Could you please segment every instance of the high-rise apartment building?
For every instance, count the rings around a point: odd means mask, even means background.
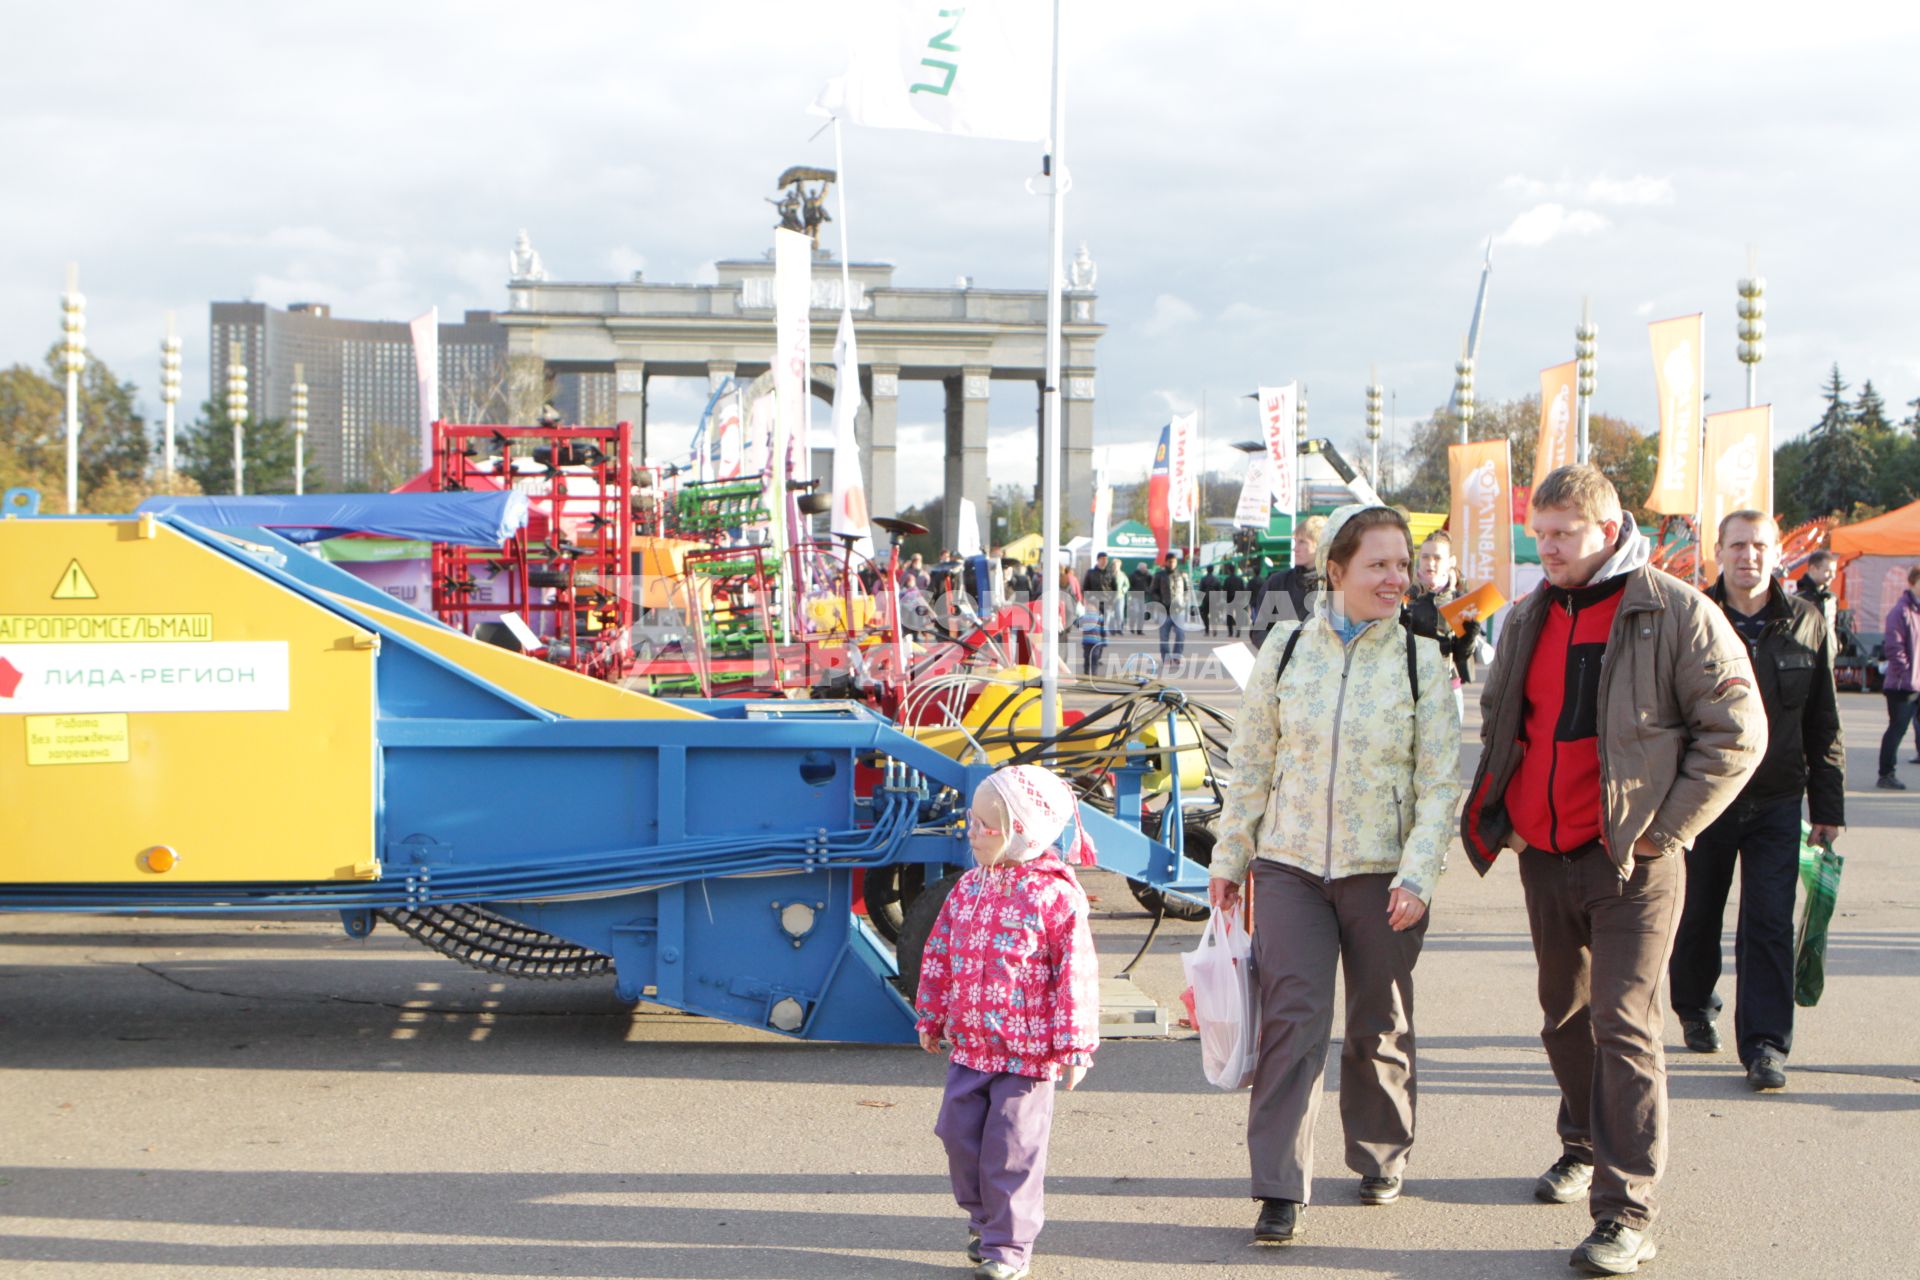
[[[248,372],[250,406],[255,419],[284,419],[290,412],[296,365],[308,387],[308,456],[331,488],[386,486],[412,475],[419,457],[417,376],[409,326],[406,322],[335,319],[325,303],[299,303],[284,310],[253,302],[215,302],[210,309],[210,384],[217,399],[223,393],[232,344],[238,341]],[[506,412],[506,333],[487,311],[467,311],[462,322],[439,325],[440,411],[445,421],[500,421]]]

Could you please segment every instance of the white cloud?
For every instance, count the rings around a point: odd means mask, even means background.
[[[1579,209],[1570,210],[1558,201],[1539,204],[1517,216],[1496,238],[1496,244],[1536,247],[1564,235],[1590,235],[1606,229],[1611,224],[1605,216],[1591,210]]]
[[[1634,314],[1638,317],[1643,318],[1649,316],[1653,313],[1655,305],[1651,299],[1640,303],[1634,308]]]
[[[1624,179],[1616,179],[1602,174],[1580,183],[1567,176],[1551,181],[1515,174],[1504,178],[1498,186],[1501,191],[1533,202],[1577,200],[1582,203],[1621,206],[1671,205],[1676,197],[1672,178],[1640,174]]]
[[[1199,318],[1199,313],[1192,305],[1172,294],[1160,294],[1155,298],[1150,316],[1140,324],[1140,331],[1149,336],[1164,336],[1177,329],[1193,323]]]
[[[1672,204],[1675,198],[1674,184],[1670,178],[1638,175],[1628,179],[1614,180],[1603,175],[1588,182],[1584,189],[1584,199],[1594,203],[1634,206]]]
[[[1509,175],[1500,184],[1501,190],[1528,200],[1539,201],[1551,197],[1568,197],[1572,192],[1572,182],[1564,177],[1556,182],[1549,182],[1522,175]]]

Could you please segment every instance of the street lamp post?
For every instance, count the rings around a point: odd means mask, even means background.
[[[294,370],[294,380],[291,390],[291,420],[295,439],[294,468],[294,491],[296,495],[304,494],[304,447],[308,424],[308,388],[304,380],[304,365],[296,362]]]
[[[1470,427],[1475,411],[1473,386],[1474,380],[1474,359],[1463,345],[1463,354],[1456,364],[1455,403],[1459,429],[1458,443],[1463,445],[1469,443]]]
[[[244,494],[244,428],[248,418],[248,376],[241,342],[235,341],[230,344],[230,358],[228,370],[226,408],[232,427],[234,490],[236,496]]]
[[[161,346],[161,397],[163,404],[163,446],[164,476],[168,491],[172,492],[175,469],[175,439],[176,409],[181,383],[181,341],[177,333],[175,316],[170,311],[167,316],[167,330]]]
[[[80,430],[78,412],[78,378],[85,366],[84,299],[77,287],[77,264],[69,264],[67,276],[67,288],[62,298],[63,323],[62,364],[66,379],[66,493],[68,514],[78,513],[78,438]]]
[[[1597,368],[1597,326],[1591,321],[1591,300],[1584,299],[1582,320],[1576,328],[1577,420],[1576,452],[1578,462],[1584,464],[1590,462],[1590,446],[1589,431],[1590,403],[1595,391]]]
[[[1739,317],[1737,357],[1746,367],[1746,407],[1753,407],[1757,399],[1757,367],[1765,355],[1764,293],[1765,281],[1763,277],[1750,275],[1738,282],[1739,301],[1737,311]]]
[[[1379,448],[1382,433],[1384,390],[1377,382],[1377,371],[1373,371],[1365,393],[1366,405],[1366,435],[1371,447],[1371,479],[1376,492],[1380,491],[1381,484]]]

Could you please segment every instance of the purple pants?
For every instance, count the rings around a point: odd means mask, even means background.
[[[1030,1262],[1033,1244],[1044,1222],[1044,1177],[1055,1090],[1054,1083],[1009,1073],[986,1073],[951,1062],[935,1131],[948,1153],[951,1182],[957,1204],[968,1213],[971,1228],[980,1235],[982,1258],[1024,1268]]]

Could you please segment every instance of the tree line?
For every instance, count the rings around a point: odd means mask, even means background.
[[[80,512],[100,514],[127,513],[155,494],[232,493],[232,425],[222,402],[206,401],[194,420],[176,427],[176,473],[170,485],[163,474],[164,456],[155,428],[135,409],[136,384],[119,378],[104,362],[90,357],[78,379],[77,416],[80,428],[77,455]],[[40,370],[21,362],[0,370],[0,488],[25,487],[39,489],[46,510],[61,510],[66,484],[65,376],[57,343]],[[253,493],[293,493],[293,432],[283,419],[253,419],[245,425],[247,489]],[[305,486],[310,491],[322,487],[317,469],[308,462]]]

